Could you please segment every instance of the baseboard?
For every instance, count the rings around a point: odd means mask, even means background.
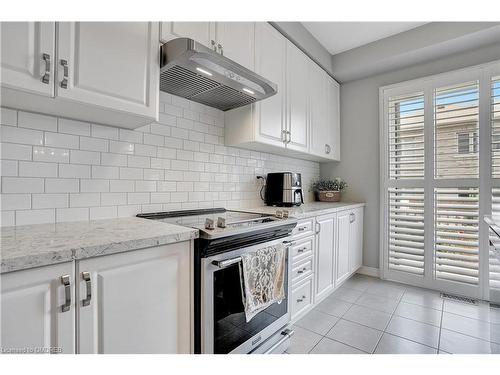
[[[379,268],[365,266],[361,266],[356,272],[357,273],[364,275],[375,277],[379,277],[380,275]]]

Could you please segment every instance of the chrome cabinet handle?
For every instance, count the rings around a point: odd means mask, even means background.
[[[304,231],[306,228],[307,227],[299,227],[296,229],[300,232]]]
[[[67,60],[62,59],[61,58],[60,63],[63,68],[63,78],[61,82],[60,83],[60,87],[64,89],[67,89],[68,87],[68,83],[69,71],[68,64]]]
[[[86,298],[82,300],[82,306],[86,306],[90,305],[91,300],[92,296],[92,292],[91,291],[92,287],[91,282],[91,278],[90,273],[85,271],[86,272],[82,272],[82,278],[86,283]]]
[[[216,45],[218,46],[217,47],[220,54],[223,55],[224,51],[223,52],[223,47],[220,43]]]
[[[291,141],[291,135],[290,131],[287,131],[288,137],[287,143],[290,143]]]
[[[216,43],[214,40],[211,40],[211,44],[212,48],[215,52],[217,52],[217,48]]]
[[[303,253],[306,249],[307,251],[307,247],[303,247],[297,250],[298,253]]]
[[[286,130],[282,130],[281,135],[281,139],[283,143],[287,143],[287,132]]]
[[[42,59],[44,60],[45,64],[45,72],[41,79],[42,83],[47,84],[51,83],[50,82],[50,78],[51,62],[50,55],[45,53],[42,54]]]
[[[318,221],[316,224],[317,229],[315,233],[315,234],[319,234],[321,230],[321,225]]]
[[[307,268],[305,267],[302,269],[297,271],[298,274],[301,274],[305,272],[306,270],[307,272]]]
[[[305,300],[306,298],[306,297],[304,294],[302,297],[297,299],[298,304],[299,303]]]
[[[290,241],[286,240],[282,242],[284,246],[285,245],[287,247],[293,246],[295,245],[295,241]]]
[[[350,223],[353,223],[355,220],[355,215],[354,213],[350,213]]]
[[[325,152],[326,154],[330,154],[331,150],[331,146],[329,144],[325,144]]]
[[[60,277],[61,282],[64,287],[65,299],[65,303],[61,306],[61,310],[62,312],[66,312],[70,310],[71,304],[71,287],[70,276],[68,275],[64,275]]]

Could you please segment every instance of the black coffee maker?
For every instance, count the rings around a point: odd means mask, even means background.
[[[267,174],[265,194],[265,203],[269,206],[278,206],[283,207],[300,206],[303,202],[304,204],[301,180],[301,173],[284,172]]]

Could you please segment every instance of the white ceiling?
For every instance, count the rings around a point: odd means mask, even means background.
[[[358,47],[417,27],[427,22],[301,22],[304,26],[332,55]]]

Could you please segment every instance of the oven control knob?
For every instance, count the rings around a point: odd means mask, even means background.
[[[209,218],[206,218],[205,223],[205,229],[211,230],[215,229],[214,222],[214,220]]]
[[[217,222],[217,227],[221,228],[225,228],[226,226],[226,222],[224,218],[220,217],[218,217]]]

